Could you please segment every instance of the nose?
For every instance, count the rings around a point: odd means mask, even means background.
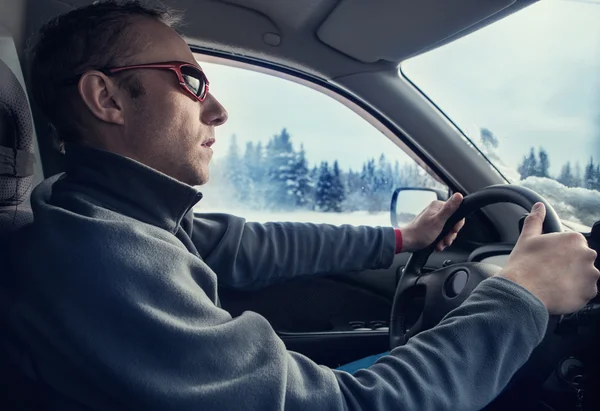
[[[228,114],[226,110],[216,98],[211,94],[213,93],[208,93],[205,100],[202,104],[203,106],[201,112],[201,120],[204,124],[215,127],[224,124],[228,118]]]

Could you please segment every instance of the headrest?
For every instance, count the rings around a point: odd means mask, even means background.
[[[0,207],[17,205],[26,200],[31,190],[35,158],[33,153],[34,129],[32,117],[25,91],[13,71],[0,59]]]

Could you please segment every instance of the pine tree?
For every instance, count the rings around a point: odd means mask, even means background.
[[[342,174],[339,168],[338,160],[336,160],[333,165],[332,182],[331,186],[330,197],[331,211],[338,212],[342,212],[342,205],[345,199],[345,191],[342,179]]]
[[[263,150],[262,145],[260,142],[255,145],[251,142],[247,143],[246,150],[244,157],[244,161],[248,167],[249,176],[255,184],[262,183],[266,175],[264,165]]]
[[[240,162],[240,157],[239,150],[237,142],[237,135],[233,134],[230,141],[227,154],[225,159],[227,170],[226,174],[233,174],[239,166]]]
[[[241,160],[241,158],[237,142],[237,136],[234,134],[231,139],[227,155],[225,159],[225,165],[224,176],[233,189],[234,193],[234,200],[247,202],[249,193],[248,185],[249,181],[246,168]]]
[[[254,197],[255,193],[254,180],[250,176],[252,168],[252,157],[254,150],[254,146],[252,142],[247,142],[241,165],[240,165],[246,177],[247,181],[246,192],[247,196],[246,201],[246,207],[253,207]]]
[[[393,177],[393,187],[394,189],[398,188],[402,185],[401,182],[401,175],[399,162],[397,159],[394,164]]]
[[[301,149],[296,155],[295,163],[292,169],[293,181],[293,194],[296,206],[302,208],[306,208],[312,203],[311,198],[312,184],[308,167],[308,163],[306,159],[306,154],[303,145],[301,145]]]
[[[356,172],[350,169],[346,175],[345,183],[346,189],[346,199],[344,203],[343,208],[347,211],[351,211],[364,210],[366,207],[364,202],[364,198],[362,194],[362,182],[361,178],[360,173]]]
[[[585,169],[584,176],[584,187],[588,189],[596,189],[594,188],[595,186],[597,181],[596,172],[596,168],[592,158],[590,158],[590,162],[587,165]]]
[[[291,138],[285,127],[280,134],[274,136],[269,142],[267,146],[267,158],[268,162],[267,173],[267,189],[265,195],[268,208],[275,210],[290,210],[296,206],[295,189],[298,185],[294,178],[294,169],[296,161],[296,154],[293,149]]]
[[[319,177],[320,169],[319,167],[315,165],[309,172],[309,176],[311,184],[311,188],[310,195],[312,199],[311,200],[309,208],[313,210],[316,210],[316,202],[315,204],[317,185]]]
[[[539,155],[539,162],[538,164],[536,176],[539,177],[543,177],[548,178],[549,176],[549,171],[550,163],[547,152],[542,148],[541,149],[540,147],[538,157]]]
[[[310,173],[310,177],[313,182],[315,182],[315,187],[317,179],[318,181],[320,168],[315,165],[311,170]]]
[[[538,171],[537,161],[536,159],[535,152],[533,148],[532,147],[529,156],[527,160],[527,166],[526,173],[527,171],[527,176],[536,176]]]
[[[532,176],[538,176],[538,167],[535,152],[532,146],[529,156],[523,158],[522,162],[518,168],[519,173],[522,180]]]
[[[251,142],[247,143],[243,159],[243,163],[245,168],[248,188],[248,201],[247,206],[254,209],[262,209],[264,206],[264,201],[265,183],[266,171],[264,167],[262,144],[260,142],[255,145]]]
[[[375,194],[377,202],[381,211],[385,210],[388,202],[394,189],[394,185],[391,165],[387,161],[384,154],[381,154],[375,172]]]
[[[361,184],[362,182],[361,190],[364,202],[366,209],[370,212],[374,212],[379,211],[379,205],[376,197],[377,187],[376,173],[375,160],[371,159],[366,162],[363,166],[361,173]]]
[[[523,180],[527,178],[528,177],[527,173],[528,167],[528,160],[527,156],[524,156],[522,161],[519,165],[517,169],[520,175],[520,179]]]
[[[570,162],[568,162],[562,167],[561,172],[557,182],[559,182],[564,185],[568,187],[574,187],[575,185],[575,180],[571,170],[571,166]]]
[[[319,171],[319,175],[316,186],[315,199],[315,206],[316,210],[328,212],[333,210],[332,198],[333,176],[330,170],[327,162],[322,162]]]

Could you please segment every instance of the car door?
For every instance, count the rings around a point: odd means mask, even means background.
[[[413,153],[405,152],[399,138],[371,124],[341,102],[316,89],[249,65],[245,68],[229,66],[226,60],[216,63],[202,62],[202,56],[197,56],[211,83],[211,90],[229,112],[229,121],[218,129],[209,183],[202,187],[204,197],[194,211],[200,216],[206,212],[224,212],[260,222],[281,221],[378,226],[390,226],[390,202],[394,189],[401,186],[431,188],[443,193],[451,191],[446,185],[423,169]],[[222,287],[219,293],[222,306],[235,317],[248,309],[267,318],[290,350],[301,352],[319,363],[333,367],[369,355],[388,350],[388,324],[397,278],[409,255],[400,253],[388,269],[349,273],[339,273],[287,282],[252,291],[233,290]],[[471,231],[469,225],[454,247],[432,256],[426,268],[434,269],[450,262],[465,261],[473,248],[485,241],[486,235],[479,230]],[[409,221],[427,203],[419,204],[400,204],[400,225]]]

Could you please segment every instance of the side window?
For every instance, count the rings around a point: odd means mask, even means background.
[[[381,226],[390,225],[389,207],[394,188],[403,186],[447,189],[426,172],[393,141],[345,105],[321,92],[289,80],[261,72],[212,63],[200,62],[210,81],[211,91],[230,113],[228,123],[217,128],[209,182],[201,188],[204,198],[194,210],[199,213],[210,212],[221,212],[242,216],[251,222],[284,221]]]

